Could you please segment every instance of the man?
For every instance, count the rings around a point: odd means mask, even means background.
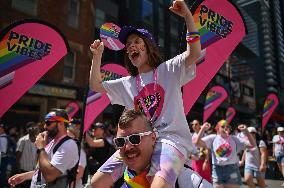
[[[52,109],[45,117],[45,123],[44,127],[46,131],[39,134],[36,138],[35,144],[37,148],[38,158],[38,166],[36,170],[20,174],[17,174],[9,179],[10,185],[14,186],[27,180],[32,179],[31,188],[40,187],[46,185],[49,187],[66,187],[69,182],[67,175],[67,171],[75,167],[79,159],[78,147],[75,141],[69,137],[67,137],[67,126],[69,122],[67,114],[65,110],[59,109]],[[48,144],[48,139],[51,141]]]
[[[36,137],[39,131],[39,129],[36,123],[34,122],[28,122],[26,125],[27,130],[28,134],[22,137],[21,137],[17,143],[16,155],[17,167],[18,168],[20,173],[22,173],[35,170],[36,166],[37,158],[37,152],[36,154],[37,149],[34,143],[36,139]],[[26,187],[30,187],[31,181],[25,181],[21,186],[22,188]]]
[[[147,119],[144,114],[139,111],[133,110],[128,110],[124,112],[120,118],[118,126],[117,135],[114,139],[115,146],[119,149],[119,155],[116,160],[119,162],[124,162],[127,166],[123,174],[124,183],[122,187],[150,187],[149,181],[152,181],[147,178],[147,174],[150,166],[152,154],[154,150],[154,146],[156,141],[156,135],[153,131],[151,127],[150,123]],[[200,187],[204,187],[200,180],[201,179],[198,175],[191,176],[192,173],[187,170],[182,170],[181,176],[183,174],[182,178],[182,182],[178,182],[186,186],[179,186],[182,188],[198,187],[199,186],[190,186],[195,182],[202,185]],[[112,177],[108,177],[109,179],[104,179],[102,180],[98,177],[103,175],[103,173],[98,171],[94,176],[92,180],[92,186],[96,188],[96,185],[104,185],[104,187],[111,187],[114,182],[110,181]],[[100,182],[94,181],[100,179]]]
[[[277,129],[278,135],[275,135],[272,140],[273,144],[273,154],[276,158],[276,159],[279,169],[283,176],[284,176],[284,127],[278,127]],[[284,183],[281,185],[284,186]]]

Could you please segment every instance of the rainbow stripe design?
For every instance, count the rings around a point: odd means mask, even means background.
[[[226,114],[226,119],[230,119],[228,118],[234,113],[231,111],[227,111]]]
[[[6,34],[0,42],[0,77],[5,75],[21,67],[34,61],[36,61],[35,60],[27,56],[23,56],[13,51],[9,51],[8,48],[7,44],[9,35],[10,35],[10,32]],[[25,45],[21,44],[20,47],[22,47]],[[15,44],[11,42],[11,45]]]
[[[196,10],[193,16],[195,24],[195,25],[200,33],[200,36],[201,48],[204,49],[209,46],[213,43],[218,41],[219,40],[223,38],[221,37],[215,33],[214,33],[210,31],[206,28],[206,24],[203,26],[201,26],[200,22],[200,18],[198,17],[202,14],[200,13],[201,7],[203,5],[199,5],[199,6]],[[202,17],[203,19],[207,19],[205,14],[203,14]],[[215,20],[214,23],[218,25],[218,24]]]
[[[52,112],[48,113],[45,117],[45,121],[57,121],[62,122],[69,123],[69,120],[66,119],[60,116],[57,116],[55,112]]]
[[[135,175],[135,173],[131,171],[126,168],[124,172],[124,179],[126,183],[127,188],[150,188],[150,185],[146,178],[147,172],[148,171],[145,171],[138,175]]]
[[[110,23],[106,23],[102,25],[100,29],[100,34],[106,36],[106,37],[110,37],[113,38],[118,39],[119,31],[120,33],[120,28],[115,25],[115,24]]]
[[[220,98],[222,96],[221,93],[214,91],[209,91],[206,96],[205,105],[205,109],[209,108],[213,102]]]
[[[217,157],[227,157],[231,154],[232,150],[231,145],[230,147],[229,143],[225,143],[221,145],[216,149],[215,153]]]
[[[267,98],[265,101],[263,111],[263,117],[265,117],[268,113],[271,108],[272,108],[275,103],[276,102],[272,99]]]

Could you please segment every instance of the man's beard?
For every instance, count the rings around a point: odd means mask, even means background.
[[[49,130],[47,130],[48,133],[48,137],[53,138],[58,134],[58,128],[56,125],[53,129]]]

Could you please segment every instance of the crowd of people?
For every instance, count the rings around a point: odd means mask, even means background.
[[[64,109],[53,109],[45,116],[43,128],[34,123],[29,123],[27,130],[28,134],[20,138],[16,145],[5,132],[4,124],[0,125],[1,177],[1,186],[12,187],[74,187],[78,188],[87,187],[103,188],[110,187],[144,187],[159,188],[178,187],[195,188],[200,187],[233,188],[238,187],[242,184],[240,166],[245,166],[245,181],[249,187],[255,187],[252,179],[256,177],[259,187],[265,187],[264,177],[267,163],[267,140],[258,140],[255,128],[242,124],[238,125],[239,134],[234,135],[229,124],[226,120],[221,120],[214,126],[205,121],[201,126],[199,121],[195,120],[189,124],[184,113],[181,87],[196,77],[196,64],[199,60],[201,55],[200,35],[195,26],[193,17],[184,0],[175,0],[168,9],[185,20],[187,31],[185,39],[187,46],[185,51],[169,60],[163,61],[159,52],[158,46],[150,32],[145,29],[140,29],[130,26],[123,26],[119,34],[119,39],[125,46],[125,65],[130,75],[114,80],[102,81],[100,69],[104,48],[104,43],[97,39],[89,46],[92,53],[92,64],[90,72],[90,88],[94,91],[107,94],[112,104],[118,104],[124,106],[125,110],[120,117],[115,135],[111,134],[110,127],[100,122],[94,123],[92,129],[85,134],[82,143],[78,142],[80,135],[80,120],[71,120]],[[275,157],[281,171],[284,172],[284,128],[278,127],[278,134],[273,139]],[[193,137],[190,131],[191,127],[194,131]]]

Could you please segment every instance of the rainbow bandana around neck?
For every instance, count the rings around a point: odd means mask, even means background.
[[[143,172],[138,175],[136,175],[134,171],[130,170],[127,167],[124,172],[124,179],[126,183],[127,188],[150,188],[150,185],[146,178],[147,172],[148,170],[143,171]]]
[[[45,117],[45,121],[55,121],[69,123],[69,120],[66,119],[60,116],[58,116],[57,117],[56,112],[52,112],[48,113]]]

